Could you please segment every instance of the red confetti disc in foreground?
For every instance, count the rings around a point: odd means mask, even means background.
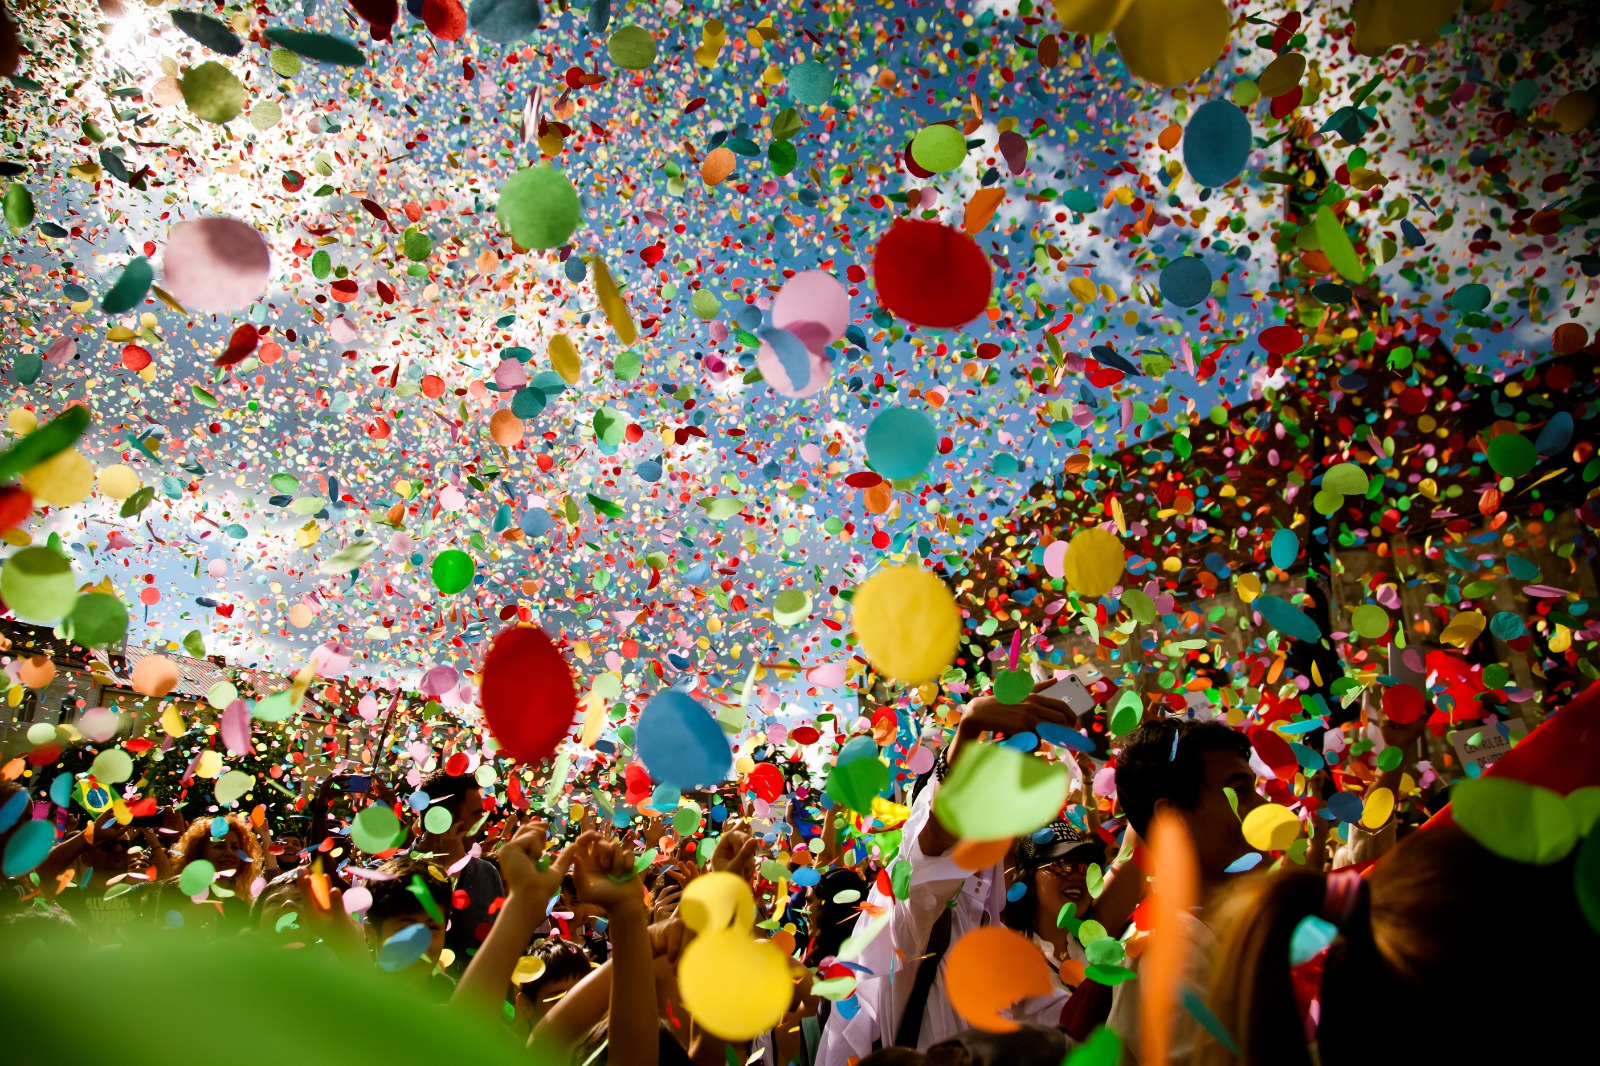
[[[873,266],[876,285],[883,305],[900,319],[918,325],[936,328],[958,328],[985,312],[992,294],[993,279],[990,264],[977,243],[962,231],[932,221],[902,220],[895,222],[878,244]]]
[[[570,669],[563,655],[540,628],[515,626],[498,633],[484,659],[480,700],[487,725],[505,753],[518,761],[532,764],[549,757],[573,726],[577,713],[577,696]]]
[[[1412,723],[1420,719],[1427,709],[1427,701],[1423,693],[1410,684],[1398,684],[1385,689],[1382,695],[1382,707],[1385,715],[1392,723],[1403,725]]]

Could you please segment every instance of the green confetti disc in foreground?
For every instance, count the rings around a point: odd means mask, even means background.
[[[576,192],[568,178],[548,163],[518,170],[502,186],[497,206],[497,216],[519,246],[531,249],[552,249],[565,244],[576,230],[580,220],[580,203]]]
[[[960,166],[966,154],[965,138],[959,129],[951,125],[935,124],[925,127],[916,134],[911,145],[911,154],[914,161],[925,170],[935,173],[949,172]]]
[[[461,592],[471,584],[474,575],[475,567],[471,557],[459,550],[449,549],[439,554],[434,560],[431,573],[433,582],[438,590],[447,595]]]
[[[116,1062],[121,1066],[167,1066],[172,1056],[167,1042],[129,1039],[180,1002],[199,1017],[226,1018],[246,1031],[269,1032],[297,1049],[295,1057],[312,1066],[343,1066],[405,1034],[400,1062],[443,1063],[463,1057],[478,1066],[549,1066],[548,1057],[526,1051],[503,1027],[482,1025],[475,1017],[442,1009],[417,982],[398,981],[369,963],[346,962],[324,952],[284,950],[283,940],[274,936],[216,937],[193,927],[149,929],[130,922],[114,952],[72,930],[30,928],[26,937],[14,937],[0,957],[0,996],[8,1006],[6,1060],[18,1063],[60,1061],[65,1033],[70,1033],[72,1056],[86,1062]],[[276,1066],[283,1061],[282,1045],[276,1040],[238,1040],[228,1053],[230,1066]],[[82,1010],[86,974],[114,984],[118,991],[91,1011]],[[292,990],[296,1001],[324,1009],[284,1010],[286,990]],[[191,905],[179,898],[172,903],[181,912]]]
[[[1489,442],[1487,456],[1490,467],[1498,474],[1505,477],[1517,477],[1528,473],[1537,463],[1537,453],[1534,443],[1515,433],[1502,433]]]
[[[246,98],[243,84],[228,68],[215,61],[208,61],[189,70],[181,80],[181,91],[186,104],[191,112],[202,120],[219,124],[228,122],[242,112]]]
[[[1314,221],[1315,231],[1325,255],[1340,275],[1353,282],[1363,282],[1366,277],[1366,272],[1351,242],[1342,225],[1328,206],[1317,207]]]
[[[985,841],[1027,835],[1049,823],[1065,803],[1071,780],[1064,767],[998,744],[978,743],[962,747],[958,761],[935,799],[935,813],[943,825],[962,839]]]
[[[366,66],[366,57],[359,47],[348,40],[334,35],[291,30],[278,27],[272,27],[263,32],[266,39],[299,56],[316,62],[340,66],[362,67]]]
[[[1451,811],[1456,823],[1486,849],[1504,858],[1519,862],[1542,865],[1558,862],[1570,853],[1577,841],[1577,824],[1574,812],[1556,792],[1508,778],[1485,777],[1459,781],[1451,792]]]
[[[185,867],[179,877],[179,889],[182,894],[189,897],[197,896],[208,889],[216,877],[217,871],[215,867],[210,861],[203,859],[196,859]]]
[[[657,55],[657,43],[648,31],[638,25],[625,25],[616,30],[608,40],[608,52],[613,64],[628,70],[644,70],[652,65]]]
[[[403,835],[402,827],[398,818],[390,808],[379,803],[365,808],[356,815],[351,830],[351,839],[361,850],[375,854],[387,850],[399,843]]]
[[[77,584],[70,561],[54,550],[44,547],[28,547],[7,558],[0,572],[0,594],[13,612],[23,619],[44,623],[55,623],[73,610],[77,599]]]

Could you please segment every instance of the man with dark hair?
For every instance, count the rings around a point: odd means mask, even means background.
[[[436,865],[401,856],[386,862],[377,871],[385,877],[367,882],[372,901],[364,914],[367,939],[380,967],[400,971],[431,983],[429,987],[445,1000],[453,990],[453,983],[444,977],[434,978],[434,965],[445,945],[445,922],[450,908],[451,888],[447,874]],[[422,926],[429,934],[429,945],[418,958],[402,948],[386,954],[385,945],[414,926]],[[402,960],[412,959],[409,965],[402,965]]]
[[[445,936],[445,946],[455,955],[449,970],[457,976],[463,971],[470,955],[477,951],[492,922],[490,908],[505,892],[499,871],[492,862],[477,856],[469,856],[472,841],[484,812],[482,792],[475,778],[467,775],[452,775],[442,768],[424,776],[418,790],[429,798],[429,805],[418,828],[420,837],[414,850],[420,855],[431,854],[454,875],[456,888],[467,896],[465,906],[449,911],[449,926]],[[426,831],[427,815],[437,806],[452,816],[448,827],[437,833]]]
[[[1116,755],[1117,798],[1132,830],[1143,838],[1158,814],[1180,818],[1192,840],[1198,867],[1199,903],[1196,913],[1179,915],[1189,953],[1182,986],[1203,997],[1209,985],[1209,975],[1218,940],[1205,920],[1210,906],[1229,877],[1228,868],[1252,850],[1242,835],[1242,819],[1265,802],[1257,792],[1248,739],[1222,723],[1156,718],[1143,723],[1124,738]],[[1141,980],[1121,982],[1114,988],[1107,1025],[1124,1041],[1124,1061],[1139,1062]],[[1190,1010],[1173,1011],[1169,1061],[1186,1061],[1199,1039],[1199,1025]]]
[[[1202,900],[1226,880],[1226,868],[1250,850],[1240,827],[1245,815],[1264,802],[1256,791],[1256,777],[1249,764],[1250,744],[1244,736],[1222,723],[1159,718],[1144,722],[1124,739],[1116,758],[1116,788],[1120,804],[1133,830],[1143,838],[1156,812],[1165,811],[1182,818],[1194,842],[1200,867]]]

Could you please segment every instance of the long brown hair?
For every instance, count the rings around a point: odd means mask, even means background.
[[[1600,938],[1583,918],[1574,891],[1573,857],[1547,866],[1524,865],[1492,854],[1453,824],[1416,833],[1398,846],[1367,878],[1366,897],[1349,917],[1325,960],[1317,1038],[1321,1066],[1413,1059],[1424,1045],[1427,1060],[1445,1062],[1512,1061],[1513,1049],[1574,1047],[1591,1025],[1592,985],[1555,976],[1551,957],[1594,958]],[[1209,1006],[1241,1051],[1237,1056],[1210,1037],[1202,1037],[1193,1066],[1309,1066],[1313,1061],[1290,973],[1290,943],[1301,922],[1322,910],[1328,879],[1306,871],[1289,869],[1240,883],[1223,907],[1221,946],[1213,972]],[[1506,998],[1505,971],[1521,961],[1538,984]],[[1471,1014],[1474,1003],[1492,1009],[1491,1015]]]

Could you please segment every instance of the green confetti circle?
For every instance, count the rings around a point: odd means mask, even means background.
[[[911,145],[911,154],[914,161],[925,170],[935,173],[942,173],[954,170],[960,166],[966,155],[966,145],[965,138],[959,129],[950,125],[934,124],[925,127],[916,134]]]
[[[531,249],[552,249],[565,244],[575,231],[580,221],[580,204],[578,196],[570,181],[549,163],[517,170],[502,186],[497,206],[497,216],[519,246]]]
[[[646,69],[652,65],[657,55],[657,43],[648,31],[638,25],[626,25],[617,29],[608,40],[608,52],[613,64],[624,69],[637,71]]]
[[[227,68],[216,61],[208,61],[188,70],[181,82],[181,91],[186,104],[194,115],[204,121],[220,124],[228,122],[242,112],[246,98],[243,83]]]
[[[1537,463],[1536,445],[1516,433],[1503,433],[1490,441],[1487,451],[1489,465],[1497,474],[1507,477],[1517,477],[1528,473]]]
[[[73,610],[78,597],[75,578],[70,561],[54,550],[44,547],[28,547],[9,557],[0,571],[0,596],[19,618],[42,623],[56,623]]]

